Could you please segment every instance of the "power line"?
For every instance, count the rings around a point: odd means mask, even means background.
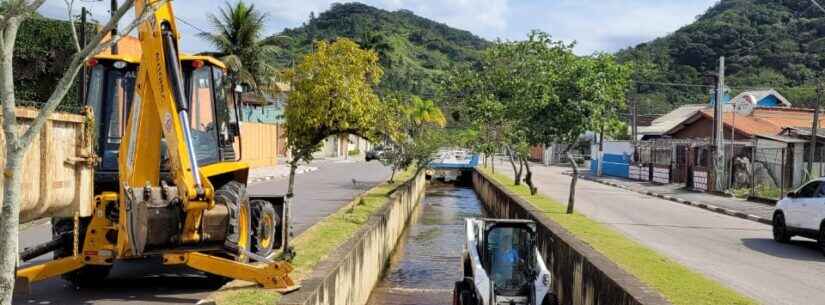
[[[742,91],[761,90],[770,90],[768,89],[782,90],[790,89],[797,90],[816,90],[816,87],[802,86],[774,86],[752,85],[745,85],[741,86],[726,86],[726,88],[734,90]],[[632,81],[632,83],[643,85],[650,85],[665,86],[678,87],[701,88],[705,88],[712,89],[716,87],[712,85],[706,85],[686,83],[666,82],[642,81]]]
[[[684,87],[692,87],[711,88],[715,88],[715,86],[709,85],[694,84],[684,83],[663,82],[643,81],[634,81],[632,82],[637,84],[644,85],[661,85],[665,86]]]
[[[197,26],[181,18],[182,17],[175,16],[176,19],[181,22],[198,31],[201,33],[204,33],[209,34],[209,32],[203,30]]]

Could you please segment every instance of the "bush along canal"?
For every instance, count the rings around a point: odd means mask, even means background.
[[[413,217],[395,251],[381,281],[376,285],[368,302],[371,305],[396,304],[452,304],[452,291],[455,281],[460,280],[462,272],[461,261],[465,230],[464,219],[468,217],[480,217],[484,214],[480,202],[472,187],[436,182],[431,183],[416,213]]]

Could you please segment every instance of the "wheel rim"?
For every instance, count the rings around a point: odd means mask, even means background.
[[[273,240],[274,224],[274,220],[272,217],[272,215],[267,213],[261,216],[261,228],[259,234],[259,245],[261,248],[268,249],[271,245]]]
[[[238,256],[238,261],[246,261],[248,258],[246,253],[249,249],[250,245],[250,226],[249,222],[250,216],[249,206],[245,204],[241,204],[239,211],[239,218],[238,223],[239,227],[238,248],[247,251],[239,251]]]

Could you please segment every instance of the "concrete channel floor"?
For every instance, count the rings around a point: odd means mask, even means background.
[[[220,287],[224,283],[212,281],[200,273],[184,267],[174,268],[164,268],[158,260],[141,260],[132,262],[117,263],[108,278],[98,286],[76,290],[67,282],[58,277],[34,284],[30,295],[14,296],[13,305],[33,304],[76,305],[94,304],[98,305],[131,304],[193,304]],[[294,228],[296,235],[349,202],[356,195],[388,179],[391,170],[377,162],[362,162],[322,160],[311,163],[317,170],[296,176],[295,197],[293,212]],[[51,235],[49,223],[29,227],[20,236],[21,247],[30,246],[48,239]],[[288,185],[285,177],[260,183],[250,184],[249,189],[252,194],[284,194]]]
[[[677,261],[684,265],[766,305],[823,304],[825,299],[825,283],[822,279],[825,272],[825,257],[817,250],[814,241],[796,237],[791,244],[780,244],[772,241],[771,226],[681,204],[594,182],[580,179],[577,189],[576,210]],[[569,190],[570,176],[563,174],[569,168],[533,166],[534,180],[542,193],[562,203],[566,203]],[[509,164],[499,163],[496,170],[512,176]]]

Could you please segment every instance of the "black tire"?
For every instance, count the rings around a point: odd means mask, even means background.
[[[788,243],[792,237],[788,232],[787,225],[786,227],[784,216],[782,213],[775,213],[773,218],[772,229],[773,233],[773,237],[776,242],[783,243]]]
[[[473,272],[471,262],[468,256],[464,254],[463,259],[463,275],[466,279],[466,277],[471,277],[473,276]]]
[[[270,202],[263,200],[253,200],[250,202],[252,213],[252,219],[253,235],[252,244],[254,253],[261,256],[266,257],[272,253],[278,243],[277,227],[281,219]]]
[[[453,295],[453,300],[452,304],[455,305],[461,305],[460,300],[461,291],[463,282],[459,281],[455,282],[454,286]]]
[[[820,227],[817,240],[817,244],[820,251],[825,255],[825,222],[823,222]]]
[[[453,294],[453,301],[455,305],[474,305],[478,304],[472,285],[468,281],[470,280],[466,279],[463,281],[456,282]]]
[[[110,273],[112,265],[87,265],[79,269],[62,275],[61,276],[64,280],[68,281],[77,287],[85,287],[99,285]],[[71,218],[54,218],[52,221],[52,234],[53,238],[62,238],[63,246],[53,252],[55,259],[70,257],[74,251],[74,220]],[[79,226],[78,251],[82,253],[83,243],[88,226],[92,218],[80,218]]]
[[[240,262],[249,262],[249,257],[243,254],[244,251],[251,252],[252,237],[251,212],[249,197],[246,191],[246,186],[240,182],[234,181],[230,181],[215,191],[215,199],[217,204],[223,204],[227,206],[229,210],[229,226],[228,224],[225,246],[237,252],[236,260]]]
[[[558,305],[559,303],[557,296],[553,293],[548,293],[543,299],[541,304],[544,305]]]

